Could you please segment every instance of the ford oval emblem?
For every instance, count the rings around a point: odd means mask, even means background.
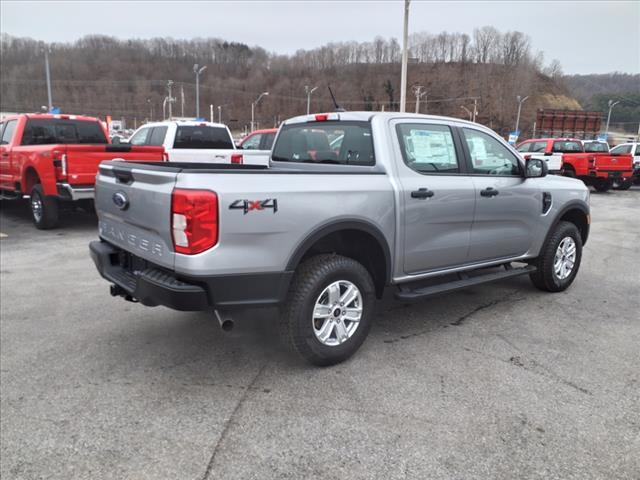
[[[112,199],[117,208],[121,209],[119,210],[124,210],[128,208],[129,204],[129,202],[128,198],[124,192],[119,191],[119,192],[114,193]]]

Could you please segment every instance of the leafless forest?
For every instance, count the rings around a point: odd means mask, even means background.
[[[327,86],[331,85],[339,104],[349,110],[397,110],[400,95],[399,78],[401,47],[397,40],[378,37],[371,42],[330,43],[314,50],[301,50],[292,55],[272,54],[261,48],[217,39],[178,40],[167,38],[140,40],[121,40],[104,36],[89,36],[72,43],[46,45],[28,38],[18,38],[3,34],[2,39],[2,58],[0,76],[1,111],[35,111],[47,103],[43,52],[48,48],[52,77],[53,103],[65,112],[125,118],[129,127],[149,119],[161,120],[168,81],[172,79],[173,116],[193,116],[195,112],[195,88],[194,63],[208,66],[200,81],[201,114],[208,117],[210,104],[214,106],[216,119],[219,105],[222,111],[222,120],[235,129],[242,129],[250,120],[251,102],[263,91],[271,92],[258,106],[255,115],[261,127],[268,127],[287,117],[306,112],[305,85],[319,86],[312,98],[312,111],[333,110]],[[479,121],[502,133],[512,128],[516,109],[516,95],[531,96],[524,105],[521,127],[525,132],[531,128],[537,107],[580,108],[562,79],[561,65],[556,61],[545,62],[541,53],[535,52],[527,36],[519,32],[500,32],[492,27],[482,27],[470,35],[444,32],[439,34],[415,33],[410,40],[409,85],[423,85],[420,111],[466,118],[476,102]],[[407,110],[414,110],[416,97],[409,89]]]

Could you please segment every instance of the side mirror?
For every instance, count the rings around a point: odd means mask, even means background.
[[[536,158],[531,158],[525,161],[526,169],[525,178],[540,178],[545,177],[548,173],[548,166],[546,161],[542,159]]]

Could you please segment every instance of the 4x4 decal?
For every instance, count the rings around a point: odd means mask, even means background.
[[[254,200],[240,199],[233,202],[229,207],[230,210],[239,209],[237,210],[242,210],[245,215],[249,212],[254,210],[261,211],[267,209],[272,209],[274,214],[277,212],[278,208],[277,199]]]

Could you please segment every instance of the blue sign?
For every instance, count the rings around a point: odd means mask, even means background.
[[[606,133],[602,133],[597,136],[597,140],[600,142],[606,142],[608,137],[608,134]]]
[[[511,131],[513,132],[509,132],[508,141],[509,144],[514,145],[517,141],[518,138],[520,134],[520,131]]]
[[[54,114],[60,114],[61,112],[61,111],[60,107],[52,107],[49,113]]]

